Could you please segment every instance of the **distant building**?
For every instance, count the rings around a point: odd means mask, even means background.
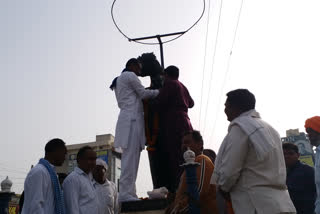
[[[314,153],[311,145],[307,136],[304,132],[299,132],[299,129],[289,129],[291,130],[287,130],[286,133],[287,136],[283,138],[281,138],[283,144],[289,142],[294,144],[298,146],[300,155],[300,161],[307,164],[311,166],[314,166]]]
[[[114,150],[114,137],[110,134],[103,135],[96,135],[96,141],[94,142],[83,143],[77,144],[67,145],[67,155],[66,160],[62,166],[57,168],[57,173],[64,173],[68,174],[73,171],[73,169],[77,166],[77,162],[76,157],[78,152],[80,148],[84,146],[88,146],[92,147],[97,154],[97,157],[102,159],[107,162],[108,166],[108,171],[107,178],[118,186],[118,181],[120,177],[121,169],[121,154]]]

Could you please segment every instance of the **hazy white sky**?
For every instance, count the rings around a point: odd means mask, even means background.
[[[110,14],[111,0],[58,0],[54,1],[42,0],[0,0],[0,24],[1,28],[0,41],[0,95],[1,99],[0,118],[0,137],[1,141],[0,160],[0,181],[7,175],[14,181],[13,190],[20,194],[25,176],[31,165],[36,163],[43,154],[44,145],[51,138],[60,137],[69,144],[93,141],[97,134],[114,133],[118,110],[113,92],[108,87],[113,78],[120,73],[126,61],[145,52],[154,52],[159,57],[159,46],[146,46],[128,42],[113,26]],[[319,56],[320,44],[319,15],[320,4],[319,0],[281,0],[244,0],[238,31],[234,38],[235,31],[241,0],[223,0],[222,5],[219,33],[217,34],[219,11],[222,0],[210,0],[210,17],[208,0],[205,15],[198,25],[187,34],[174,42],[164,45],[165,57],[165,65],[175,64],[180,68],[180,79],[188,88],[195,101],[195,106],[189,113],[194,128],[200,130],[204,136],[206,146],[217,151],[227,130],[228,123],[223,111],[226,92],[238,88],[248,88],[256,95],[257,107],[263,118],[275,127],[283,137],[286,129],[295,128],[302,130],[306,118],[319,114],[320,101],[318,97],[320,60]],[[118,0],[115,6],[115,17],[123,31],[131,37],[137,37],[168,33],[185,30],[197,19],[202,10],[202,0]],[[145,196],[145,191],[151,188],[151,183],[146,152],[143,152],[138,179],[138,193]],[[149,79],[142,80],[146,87],[149,83]],[[230,57],[232,42],[235,38],[235,43]],[[207,22],[208,24],[208,39],[206,44]],[[216,54],[213,58],[216,40]]]

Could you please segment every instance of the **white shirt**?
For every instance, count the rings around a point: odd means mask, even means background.
[[[24,185],[24,202],[23,207],[22,214],[54,214],[55,212],[54,191],[50,175],[47,169],[42,164],[38,164],[31,169],[26,178]],[[55,166],[51,165],[53,168]]]
[[[132,128],[131,126],[133,121],[136,121],[137,134],[142,138],[138,140],[138,143],[141,143],[141,147],[143,150],[145,143],[144,121],[143,106],[142,99],[146,99],[156,97],[160,91],[156,90],[149,90],[145,89],[141,82],[135,73],[131,72],[123,72],[117,79],[117,83],[115,89],[114,89],[118,105],[120,111],[116,127],[114,147],[127,148],[129,141],[129,135]]]
[[[267,137],[272,145],[267,155],[262,155],[257,153],[257,146],[258,142],[253,143],[249,136],[245,132],[238,124],[231,123],[227,134],[220,147],[215,163],[213,178],[218,186],[223,190],[230,193],[234,210],[240,214],[263,213],[295,213],[295,208],[289,196],[286,185],[286,171],[282,148],[282,143],[279,134],[268,124],[262,120],[257,112],[251,111],[242,114],[240,117],[245,116],[256,118],[268,134]],[[259,142],[264,144],[264,141]],[[264,157],[263,160],[259,158]],[[261,150],[268,151],[267,149]]]
[[[80,168],[76,167],[73,172],[69,174],[63,183],[63,187],[66,210],[66,214],[94,214],[98,213],[98,204],[99,204],[95,188],[93,185],[92,174],[87,174],[82,170]]]
[[[95,185],[95,186],[99,200],[99,214],[117,214],[118,212],[118,195],[116,186],[114,183],[107,180],[106,180],[104,184],[101,184],[96,182]]]

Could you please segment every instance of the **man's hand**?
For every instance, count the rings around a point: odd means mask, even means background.
[[[231,201],[230,193],[228,192],[223,191],[220,186],[219,188],[218,186],[218,189],[221,194],[226,201]]]

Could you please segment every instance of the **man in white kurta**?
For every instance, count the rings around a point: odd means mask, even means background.
[[[217,185],[220,191],[226,195],[230,194],[233,208],[236,214],[265,214],[288,213],[295,213],[295,208],[289,196],[286,185],[286,170],[282,148],[282,143],[279,135],[275,129],[261,119],[259,114],[255,110],[255,96],[245,89],[238,89],[227,94],[227,98],[225,111],[230,122],[227,135],[221,145],[215,163],[215,169],[212,179]]]
[[[96,167],[93,172],[93,176],[95,180],[95,184],[94,184],[97,194],[99,201],[99,213],[96,214],[118,214],[119,210],[118,203],[118,197],[117,188],[115,184],[107,179],[107,173],[108,167],[107,163],[103,160],[101,159],[97,159],[96,162]]]
[[[64,195],[67,214],[94,214],[98,213],[98,208],[99,202],[94,185],[93,177],[91,172],[95,166],[96,156],[95,152],[89,147],[87,146],[80,149],[77,156],[78,167],[75,167],[74,171],[70,173],[64,181],[62,186],[63,186]]]
[[[131,59],[126,63],[126,68],[115,81],[116,85],[112,87],[114,89],[118,105],[120,111],[116,127],[114,147],[121,148],[122,152],[121,165],[121,174],[119,184],[119,202],[137,200],[136,189],[135,185],[139,163],[140,156],[140,152],[144,149],[146,141],[145,135],[144,118],[143,105],[142,100],[144,99],[153,98],[157,96],[159,92],[158,90],[146,90],[141,83],[137,76],[141,70],[141,64],[135,59]]]
[[[47,168],[43,164],[39,163],[31,169],[26,178],[24,185],[24,201],[22,210],[21,214],[55,214],[55,203],[54,186]],[[53,139],[46,144],[45,151],[46,153],[45,158],[48,162],[53,171],[55,171],[55,166],[61,166],[64,162],[66,151],[65,143],[60,139]]]

